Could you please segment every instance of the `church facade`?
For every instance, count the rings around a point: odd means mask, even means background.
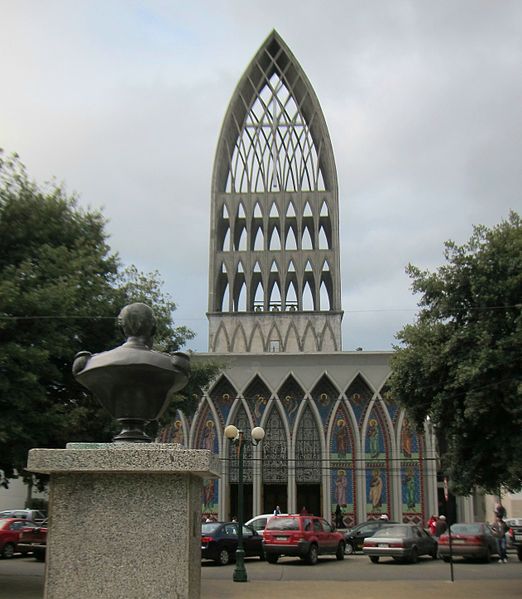
[[[195,355],[194,360],[216,359],[223,365],[222,372],[200,399],[197,410],[191,418],[179,412],[174,422],[161,432],[160,441],[208,449],[221,457],[222,479],[205,481],[202,511],[224,521],[237,514],[238,468],[236,449],[224,436],[225,425],[234,424],[245,433],[248,442],[251,428],[262,425],[267,435],[258,447],[246,442],[244,460],[245,516],[272,512],[277,504],[286,512],[308,511],[350,525],[385,514],[399,521],[426,522],[430,514],[440,512],[441,493],[433,436],[427,423],[423,433],[416,432],[386,389],[391,352],[341,351],[341,298],[339,208],[336,166],[331,142],[322,109],[306,74],[276,31],[269,35],[240,79],[226,112],[217,147],[212,183],[209,275],[209,353]],[[460,505],[462,517],[469,516],[471,505],[463,499]]]

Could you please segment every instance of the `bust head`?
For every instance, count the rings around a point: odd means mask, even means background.
[[[142,343],[150,347],[152,344],[152,338],[156,329],[156,321],[152,309],[147,305],[143,303],[134,303],[126,306],[122,309],[118,317],[118,321],[126,337],[128,342],[135,342]]]

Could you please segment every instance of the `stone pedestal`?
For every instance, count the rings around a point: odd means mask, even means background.
[[[200,547],[202,478],[216,478],[219,473],[219,459],[206,450],[187,450],[176,444],[69,444],[65,450],[34,449],[29,452],[28,471],[50,474],[49,505],[49,529],[46,562],[45,599],[145,599],[191,599],[200,597],[201,551]]]

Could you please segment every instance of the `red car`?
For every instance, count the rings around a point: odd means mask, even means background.
[[[32,526],[25,519],[17,518],[2,518],[0,521],[0,556],[4,558],[12,558],[17,549],[20,535],[22,528]]]
[[[45,561],[47,534],[47,521],[44,521],[41,525],[26,526],[22,528],[18,544],[18,550],[25,554],[32,552],[35,558],[39,561]]]
[[[318,560],[318,555],[330,554],[336,556],[337,560],[344,560],[345,542],[344,535],[339,532],[325,520],[317,516],[303,515],[289,515],[285,516],[274,516],[268,522],[264,532],[263,546],[268,563],[276,563],[280,556],[297,556],[313,566]]]

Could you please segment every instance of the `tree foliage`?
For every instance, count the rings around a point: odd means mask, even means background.
[[[409,265],[407,271],[413,280],[412,291],[422,294],[417,322],[404,327],[396,336],[400,342],[391,364],[390,392],[407,410],[420,429],[428,415],[437,433],[444,472],[449,476],[455,491],[467,494],[477,485],[490,492],[498,492],[500,485],[512,490],[522,487],[522,221],[516,213],[511,213],[507,220],[492,228],[476,226],[468,243],[460,246],[450,241],[445,244],[445,264],[433,273]]]
[[[176,304],[162,290],[162,282],[157,272],[142,274],[134,267],[123,268],[118,257],[108,246],[105,219],[99,211],[80,209],[75,196],[69,196],[62,186],[52,183],[42,187],[31,181],[17,156],[7,157],[0,153],[0,469],[0,482],[4,483],[25,466],[28,450],[33,447],[63,447],[69,441],[107,441],[114,434],[114,423],[91,395],[73,379],[70,367],[77,351],[101,352],[120,344],[124,340],[116,325],[119,312],[123,306],[134,301],[142,301],[152,306],[158,321],[155,349],[170,352],[180,349],[194,335],[188,328],[173,326],[171,316]],[[216,371],[210,364],[195,372],[194,379],[202,384]],[[179,398],[189,408],[188,391]]]

